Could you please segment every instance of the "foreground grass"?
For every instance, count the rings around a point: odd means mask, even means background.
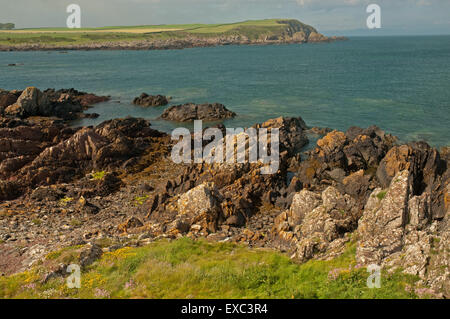
[[[0,278],[0,298],[185,298],[417,298],[414,294],[406,291],[407,285],[413,285],[417,278],[396,273],[390,275],[383,273],[380,289],[369,289],[366,285],[368,274],[365,268],[356,268],[354,259],[355,247],[351,244],[343,255],[331,261],[313,261],[300,265],[293,262],[286,256],[274,251],[251,249],[228,243],[209,243],[205,241],[193,241],[186,238],[170,242],[162,241],[140,248],[125,248],[106,254],[82,273],[82,289],[68,289],[63,278],[55,278],[44,284],[40,283],[40,266],[29,272]],[[62,256],[67,256],[67,248],[61,252],[50,254],[47,259],[56,260]]]

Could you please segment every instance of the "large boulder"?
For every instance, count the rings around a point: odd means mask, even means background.
[[[198,104],[188,103],[188,104],[172,106],[166,109],[161,116],[162,119],[180,122],[188,122],[196,120],[214,121],[226,119],[235,117],[236,115],[234,112],[230,111],[223,105],[218,103],[210,104]]]
[[[7,107],[4,112],[6,116],[22,118],[39,114],[40,109],[44,109],[48,107],[49,101],[46,95],[42,94],[41,91],[34,87],[29,87],[24,90],[20,96],[14,104]]]
[[[338,190],[333,187],[329,187],[320,194],[315,193],[307,190],[303,190],[295,195],[290,209],[282,213],[275,219],[273,233],[275,237],[287,243],[293,253],[292,257],[302,262],[315,258],[329,256],[331,250],[333,254],[343,250],[344,244],[349,238],[344,235],[350,232],[356,227],[355,212],[355,200],[348,195],[342,195]]]
[[[178,214],[174,224],[181,225],[188,225],[185,230],[189,230],[191,226],[195,224],[200,225],[204,229],[213,232],[217,230],[218,223],[221,216],[221,205],[222,197],[213,183],[205,183],[198,186],[180,196],[177,203],[178,209]]]

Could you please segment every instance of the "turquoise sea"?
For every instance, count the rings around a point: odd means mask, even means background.
[[[112,95],[112,101],[95,106],[91,111],[101,115],[98,119],[78,121],[74,125],[94,125],[107,119],[128,116],[144,117],[150,119],[154,128],[168,131],[179,125],[156,119],[164,108],[144,109],[130,104],[133,98],[143,92],[173,96],[172,104],[191,102],[221,102],[239,115],[235,119],[224,122],[229,127],[244,127],[278,116],[301,116],[309,126],[325,126],[342,130],[354,125],[364,127],[375,124],[390,133],[399,136],[402,141],[424,140],[435,146],[450,145],[450,36],[425,36],[421,37],[353,37],[349,41],[324,44],[257,46],[231,46],[161,51],[70,51],[66,53],[56,52],[0,52],[0,89],[22,89],[28,86],[36,86],[41,89],[52,88],[74,88],[102,95]],[[14,67],[6,66],[12,63],[19,64]]]

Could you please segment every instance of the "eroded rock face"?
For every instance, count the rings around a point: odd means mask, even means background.
[[[346,133],[335,131],[329,133],[317,142],[317,148],[311,152],[309,159],[303,163],[299,172],[304,182],[311,184],[318,184],[318,182],[327,178],[328,173],[336,169],[340,169],[344,171],[346,175],[352,172],[356,172],[360,170],[368,170],[377,166],[380,161],[394,144],[396,138],[386,134],[377,127],[371,127],[364,129],[354,127],[349,129]]]
[[[387,187],[397,173],[403,170],[408,170],[412,176],[413,182],[412,187],[412,191],[415,196],[427,191],[431,196],[431,200],[433,208],[433,217],[436,219],[443,219],[447,210],[445,206],[446,189],[450,176],[447,170],[449,161],[442,160],[438,151],[422,141],[405,145],[397,146],[393,148],[387,153],[385,158],[381,161],[377,171],[377,177],[380,182],[382,187]]]
[[[5,127],[0,129],[0,135],[5,137],[0,139],[0,175],[7,179],[13,178],[17,180],[22,193],[29,187],[69,182],[82,177],[90,171],[110,170],[115,171],[125,163],[142,155],[155,139],[164,136],[164,134],[151,129],[149,122],[142,119],[127,118],[107,121],[94,128],[83,128],[75,132],[63,124],[50,122],[50,126],[32,124],[29,120],[15,123],[3,122],[11,126],[17,125],[13,128]],[[116,188],[121,183],[108,174],[96,190],[103,194]],[[2,199],[11,198],[17,195],[15,184],[4,184]]]
[[[193,104],[188,104],[172,106],[165,110],[161,116],[162,119],[180,122],[187,122],[197,120],[213,121],[226,119],[235,117],[236,115],[234,112],[230,111],[223,105],[218,103],[210,104]]]
[[[19,120],[3,118],[0,124],[0,176],[5,179],[12,177],[23,167],[30,163],[42,152],[47,148],[56,144],[62,140],[71,136],[76,131],[59,122],[51,120],[40,122],[34,122],[27,120]]]
[[[403,243],[404,229],[408,219],[408,201],[411,194],[411,178],[408,171],[402,171],[396,175],[387,192],[380,189],[374,191],[367,202],[363,216],[359,221],[358,232],[361,238],[357,250],[357,260],[364,264],[368,264],[373,263],[380,264],[383,259],[395,252],[401,250]]]
[[[133,104],[145,107],[164,106],[168,104],[168,98],[164,96],[160,95],[149,95],[145,93],[143,93],[138,97],[137,97],[133,100]]]
[[[315,257],[319,257],[326,253],[332,248],[334,250],[342,249],[344,243],[349,239],[344,237],[345,234],[351,232],[355,227],[356,221],[355,200],[348,195],[342,195],[338,190],[333,187],[328,187],[320,195],[307,190],[303,190],[295,195],[290,209],[282,213],[275,219],[273,233],[278,237],[290,244],[293,253],[292,257],[303,262]]]
[[[357,261],[364,265],[375,264],[392,268],[401,267],[407,273],[420,276],[432,288],[449,293],[448,281],[450,277],[450,256],[447,248],[450,244],[448,235],[449,230],[447,221],[440,222],[432,221],[431,193],[424,192],[420,195],[414,195],[414,175],[406,169],[397,173],[392,179],[388,189],[384,191],[378,189],[374,191],[367,202],[363,216],[359,221],[357,232],[359,239],[356,254]]]
[[[203,229],[213,232],[217,230],[218,222],[221,215],[221,206],[222,197],[213,183],[206,183],[196,187],[184,194],[180,196],[177,202],[178,214],[175,222],[189,225],[189,230],[192,225],[196,224],[200,225]]]
[[[306,159],[300,163],[298,171],[298,177],[303,186],[315,191],[323,191],[327,186],[332,185],[336,187],[342,192],[350,195],[357,199],[357,205],[361,212],[367,199],[370,194],[379,184],[375,173],[379,163],[387,153],[394,145],[396,138],[390,135],[385,133],[375,126],[365,129],[354,127],[350,128],[347,132],[332,131],[317,142],[317,147],[308,153]]]

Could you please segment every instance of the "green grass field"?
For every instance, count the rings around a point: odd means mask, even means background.
[[[349,244],[345,253],[336,259],[329,261],[310,261],[301,265],[295,263],[286,256],[272,250],[252,249],[229,243],[211,243],[183,238],[172,242],[160,241],[138,248],[124,248],[104,255],[81,274],[81,289],[68,289],[63,278],[55,278],[42,285],[41,280],[43,271],[42,264],[27,272],[0,278],[0,298],[175,298],[179,299],[192,298],[273,298],[281,299],[326,298],[417,298],[415,294],[406,290],[407,285],[412,286],[417,281],[417,277],[404,275],[397,272],[390,274],[382,272],[381,289],[367,289],[366,280],[369,275],[365,268],[355,267],[355,243]],[[74,247],[49,254],[46,259],[57,264],[61,262],[67,263],[71,262],[71,251]]]
[[[109,42],[113,41],[124,41],[185,38],[186,36],[207,37],[215,37],[223,35],[240,35],[248,37],[251,40],[257,39],[262,35],[272,35],[279,34],[286,30],[289,26],[286,21],[277,19],[267,19],[225,24],[191,24],[167,25],[118,26],[97,28],[67,29],[69,28],[45,28],[6,30],[0,31],[0,45],[40,44],[55,45],[81,44]],[[312,29],[312,27],[303,24],[295,20],[289,20],[289,22],[305,28]]]

